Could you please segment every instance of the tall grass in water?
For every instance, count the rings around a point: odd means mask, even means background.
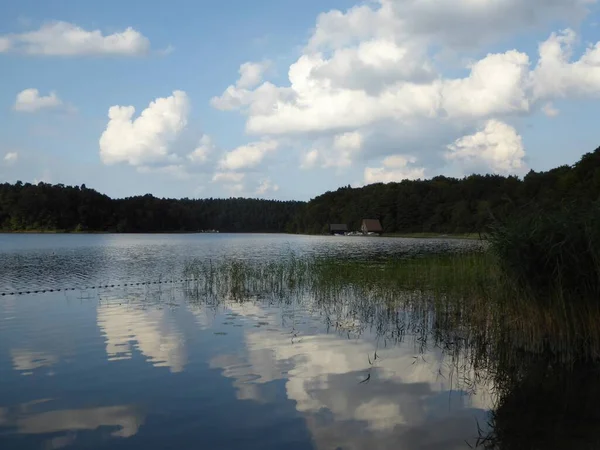
[[[301,257],[291,254],[278,261],[264,262],[221,260],[216,262],[192,261],[186,266],[184,277],[191,279],[186,288],[192,299],[215,302],[275,299],[281,302],[301,302],[315,307],[328,323],[345,332],[359,334],[370,327],[383,342],[403,340],[410,336],[422,351],[437,345],[450,357],[456,379],[466,388],[483,380],[491,381],[498,403],[490,417],[490,430],[481,430],[479,445],[491,449],[567,448],[572,441],[579,448],[598,448],[600,441],[595,430],[600,418],[596,407],[600,397],[600,302],[588,301],[593,290],[593,282],[577,294],[568,291],[568,283],[554,284],[543,278],[549,274],[535,274],[533,262],[530,271],[541,278],[530,285],[526,279],[519,279],[518,258],[510,265],[498,242],[493,242],[492,251],[482,253],[371,261]],[[564,250],[567,256],[556,257],[554,264],[570,257],[569,249],[576,245],[567,239]],[[530,254],[542,254],[549,255],[540,248]],[[503,231],[510,237],[514,231],[507,227]],[[560,250],[550,247],[550,255]],[[560,277],[577,276],[568,272]]]
[[[564,206],[553,212],[534,209],[517,216],[502,224],[498,224],[488,238],[492,251],[496,257],[500,268],[510,281],[514,283],[519,290],[534,300],[545,302],[561,302],[600,301],[600,204],[596,204],[584,209],[580,207]]]
[[[280,302],[309,301],[328,315],[354,320],[366,326],[376,326],[381,333],[397,336],[410,331],[405,323],[399,326],[382,316],[402,315],[411,324],[421,321],[410,332],[423,333],[424,337],[432,332],[445,342],[468,339],[479,342],[472,348],[491,353],[507,352],[508,346],[516,346],[535,353],[549,347],[560,359],[570,359],[574,353],[586,352],[592,348],[600,348],[600,311],[598,303],[588,302],[573,303],[533,301],[530,294],[517,287],[506,274],[495,253],[484,252],[471,254],[430,256],[418,258],[390,259],[380,261],[346,260],[297,256],[291,253],[277,261],[240,261],[227,259],[216,261],[190,261],[184,271],[185,278],[191,280],[186,286],[189,297],[214,304],[227,299],[240,301],[261,299]]]

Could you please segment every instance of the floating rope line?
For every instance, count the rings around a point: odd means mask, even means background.
[[[0,297],[9,296],[14,296],[31,294],[35,294],[59,292],[73,291],[78,290],[101,289],[106,288],[125,287],[138,286],[162,284],[167,284],[197,281],[194,279],[179,279],[177,280],[155,281],[139,282],[131,283],[98,285],[96,286],[79,287],[47,289],[30,290],[26,290],[10,292],[4,292],[0,293]]]

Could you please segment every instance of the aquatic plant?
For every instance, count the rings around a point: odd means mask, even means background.
[[[511,282],[515,283],[520,290],[526,292],[531,299],[547,302],[600,300],[600,204],[595,204],[585,209],[571,205],[564,205],[552,211],[535,208],[523,212],[502,223],[497,223],[488,237],[493,254],[497,257],[499,267]]]

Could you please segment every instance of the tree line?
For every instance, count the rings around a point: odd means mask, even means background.
[[[472,175],[461,179],[439,176],[429,180],[407,180],[397,183],[378,183],[359,188],[344,187],[332,192],[327,192],[307,202],[237,198],[221,199],[164,199],[149,195],[113,199],[85,186],[69,186],[40,183],[36,185],[22,182],[0,184],[0,229],[4,231],[20,231],[35,230],[131,232],[191,232],[213,228],[222,232],[280,232],[318,234],[326,232],[330,223],[347,223],[350,229],[359,229],[363,218],[379,219],[386,233],[434,232],[443,233],[485,232],[496,222],[534,207],[550,210],[566,203],[592,207],[600,198],[600,147],[593,152],[586,154],[573,166],[566,165],[544,172],[531,171],[522,179],[514,176],[486,175]]]
[[[61,184],[52,185],[45,183],[33,184],[18,182],[14,184],[0,184],[0,229],[7,231],[57,231],[118,232],[194,232],[204,230],[218,230],[222,232],[281,232],[300,206],[301,202],[236,198],[222,199],[166,199],[154,197],[150,194],[119,199],[113,199],[85,186],[65,186]]]
[[[429,180],[407,180],[397,183],[378,183],[359,188],[343,187],[333,192],[328,192],[302,205],[288,226],[289,232],[314,233],[326,232],[328,223],[345,223],[353,230],[359,230],[362,219],[369,218],[379,219],[386,233],[434,232],[441,233],[472,233],[488,231],[492,226],[513,216],[536,209],[551,211],[567,204],[590,207],[600,199],[600,147],[593,152],[586,154],[573,166],[566,165],[544,172],[531,171],[522,179],[514,176],[486,175],[473,175],[460,179],[439,176]]]

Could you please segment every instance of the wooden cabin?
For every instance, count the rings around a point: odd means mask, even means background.
[[[379,235],[383,233],[383,229],[379,220],[377,219],[363,219],[362,222],[361,226],[361,230],[363,234],[375,233]]]
[[[330,234],[334,235],[339,234],[345,234],[348,230],[348,228],[346,224],[330,224],[329,226],[329,230]]]

